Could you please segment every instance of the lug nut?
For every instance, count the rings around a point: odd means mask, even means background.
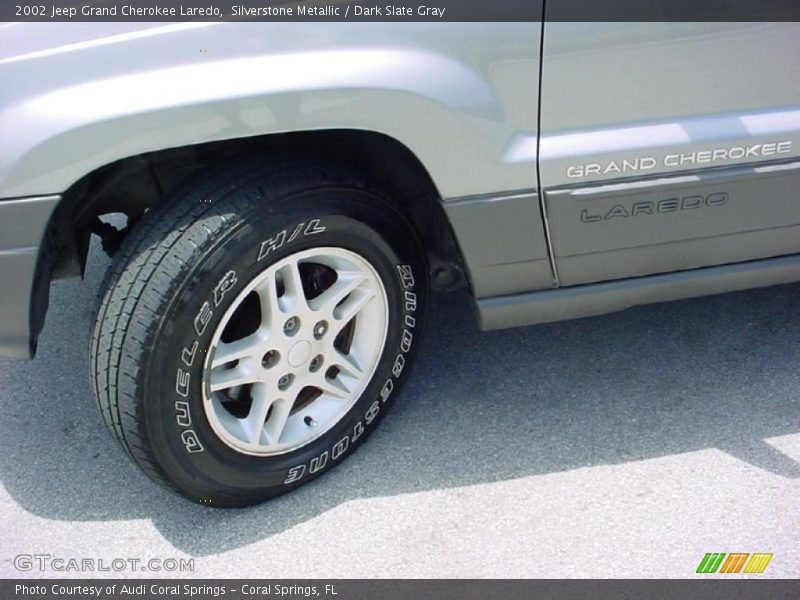
[[[311,372],[315,372],[320,369],[324,361],[324,357],[321,354],[317,355],[310,361],[309,368]]]
[[[277,364],[280,359],[280,355],[278,351],[274,350],[270,350],[263,356],[262,361],[262,366],[265,368],[271,368]]]
[[[290,374],[286,374],[279,379],[278,383],[278,387],[282,392],[289,388],[292,384],[294,380],[294,375]]]
[[[324,336],[328,329],[328,322],[323,320],[317,323],[314,328],[313,333],[315,339],[319,340]]]
[[[299,327],[300,323],[298,318],[293,316],[286,321],[284,325],[284,333],[290,336],[294,335]]]

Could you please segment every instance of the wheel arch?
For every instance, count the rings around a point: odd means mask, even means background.
[[[127,231],[119,231],[99,219],[105,215],[123,213],[132,224],[147,210],[168,198],[170,192],[198,171],[246,157],[260,156],[266,159],[297,155],[342,164],[366,174],[368,178],[383,189],[409,219],[424,242],[434,284],[447,289],[464,281],[462,259],[437,189],[428,172],[417,157],[403,144],[391,137],[371,131],[347,129],[331,129],[318,131],[275,134],[167,149],[128,157],[103,166],[84,176],[67,189],[50,219],[43,246],[48,251],[40,253],[32,311],[32,331],[36,336],[41,331],[47,306],[49,282],[53,280],[83,275],[91,234],[99,234],[107,252],[112,255]]]

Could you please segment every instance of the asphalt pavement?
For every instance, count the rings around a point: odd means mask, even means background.
[[[412,379],[389,416],[361,449],[329,474],[289,495],[252,509],[220,510],[191,504],[151,483],[120,451],[97,415],[88,380],[88,338],[96,289],[109,260],[93,249],[86,280],[56,283],[38,357],[32,362],[0,361],[0,577],[168,576],[286,578],[381,577],[699,577],[694,572],[706,552],[769,552],[774,556],[762,577],[800,577],[800,286],[794,285],[638,308],[608,316],[495,332],[478,332],[466,294],[436,295],[428,333]],[[96,560],[95,569],[116,559],[192,559],[194,571],[91,572],[26,569],[25,555]]]

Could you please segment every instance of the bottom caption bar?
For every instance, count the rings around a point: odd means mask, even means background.
[[[225,598],[231,600],[288,599],[325,598],[329,600],[373,599],[378,600],[410,599],[415,600],[483,600],[497,598],[508,600],[539,598],[696,598],[728,600],[743,598],[795,599],[800,597],[800,580],[580,580],[297,580],[275,581],[241,580],[49,580],[0,580],[0,598],[29,598],[61,600],[97,598],[101,600],[198,599]]]

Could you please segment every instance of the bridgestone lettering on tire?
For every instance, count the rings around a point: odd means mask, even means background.
[[[125,242],[104,283],[91,345],[93,387],[103,419],[126,452],[151,478],[197,502],[220,506],[241,506],[266,500],[304,483],[334,467],[363,442],[395,400],[419,346],[427,300],[427,270],[419,239],[389,197],[344,168],[300,160],[272,165],[252,164],[223,169],[190,184],[149,212]]]

